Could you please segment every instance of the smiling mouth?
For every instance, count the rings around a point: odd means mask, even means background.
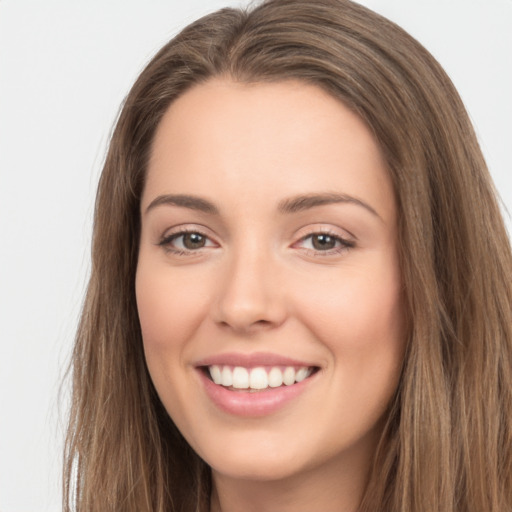
[[[216,384],[232,391],[257,392],[286,386],[290,386],[303,381],[318,371],[319,367],[274,366],[268,367],[260,366],[249,368],[241,366],[219,365],[210,365],[201,367],[202,370],[207,377]]]

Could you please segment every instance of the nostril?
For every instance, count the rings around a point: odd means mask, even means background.
[[[272,321],[263,319],[254,321],[248,321],[244,322],[239,319],[234,319],[230,321],[226,320],[219,321],[219,325],[223,328],[241,332],[250,333],[270,328],[275,324]]]

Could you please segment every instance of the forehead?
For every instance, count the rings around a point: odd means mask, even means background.
[[[363,197],[379,206],[384,215],[392,214],[394,203],[391,183],[380,149],[371,132],[361,118],[342,103],[317,87],[296,81],[248,84],[238,83],[225,79],[216,79],[197,85],[177,99],[166,112],[155,134],[149,166],[143,205],[151,201],[151,196],[161,193],[183,193],[230,198],[251,203],[255,198],[278,201],[284,195],[293,195],[319,191],[341,192]]]

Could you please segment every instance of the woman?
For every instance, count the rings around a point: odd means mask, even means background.
[[[160,51],[142,73],[127,98],[114,132],[99,186],[95,217],[92,272],[74,352],[74,397],[67,444],[65,502],[78,510],[169,511],[289,510],[400,511],[512,511],[512,320],[511,249],[488,174],[467,114],[449,79],[430,55],[398,27],[361,6],[344,0],[270,0],[248,12],[226,9],[194,22]]]

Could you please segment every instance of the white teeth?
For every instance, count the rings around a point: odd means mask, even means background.
[[[300,382],[309,376],[310,372],[309,368],[303,368],[305,367],[301,368],[296,372],[295,379],[296,382]]]
[[[249,388],[249,373],[247,369],[243,367],[234,367],[232,377],[232,384],[234,388],[241,389],[245,389]]]
[[[294,384],[295,382],[295,369],[292,367],[286,367],[284,372],[283,375],[283,383],[288,386]]]
[[[222,373],[220,367],[216,365],[214,365],[209,368],[211,377],[215,384],[221,384],[222,382]]]
[[[264,389],[268,387],[269,382],[268,378],[267,373],[264,368],[256,367],[258,368],[254,368],[250,371],[249,380],[249,387],[252,389]]]
[[[222,386],[231,386],[233,383],[233,376],[231,371],[229,367],[225,366],[222,370],[222,383],[221,381]]]
[[[210,375],[214,383],[226,387],[232,387],[236,389],[247,389],[262,390],[269,387],[274,388],[284,385],[289,386],[302,381],[311,375],[313,368],[303,367],[296,369],[292,366],[284,367],[271,367],[268,371],[263,367],[257,367],[250,369],[239,366],[234,367],[217,365],[213,365],[208,367]]]
[[[273,367],[270,371],[268,375],[268,383],[270,387],[278,387],[282,385],[283,383],[283,376],[282,372],[279,368],[275,367]]]

